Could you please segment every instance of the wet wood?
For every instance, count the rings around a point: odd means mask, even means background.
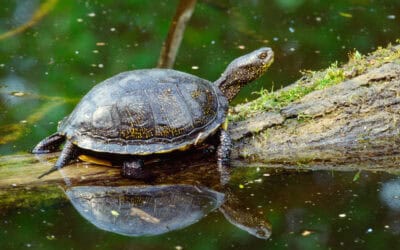
[[[149,185],[184,184],[204,186],[211,188],[219,186],[220,182],[219,175],[214,157],[214,153],[210,151],[204,152],[201,148],[200,151],[189,151],[189,153],[178,153],[174,155],[174,159],[166,158],[146,159],[145,162],[147,168],[151,169],[151,176],[145,180],[132,180],[121,178],[120,172],[120,168],[103,166],[88,163],[76,162],[70,164],[62,169],[40,179],[36,178],[49,169],[55,162],[60,153],[55,153],[43,155],[21,154],[0,157],[0,212],[10,208],[39,206],[43,203],[61,202],[66,201],[65,190],[69,186],[77,186],[89,184],[102,186],[141,185]]]
[[[162,47],[157,67],[162,68],[173,68],[174,62],[183,37],[186,26],[190,19],[194,10],[197,0],[180,0],[174,17],[171,24],[167,37]]]

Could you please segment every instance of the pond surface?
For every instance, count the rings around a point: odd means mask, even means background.
[[[400,229],[400,178],[387,174],[321,171],[305,172],[261,168],[259,169],[240,169],[236,170],[231,181],[225,189],[217,190],[213,187],[181,185],[133,186],[129,194],[126,186],[118,193],[115,185],[107,195],[125,193],[125,197],[119,197],[116,202],[111,199],[95,200],[96,195],[84,191],[105,189],[97,186],[94,188],[87,185],[82,187],[66,188],[67,194],[73,201],[73,205],[66,200],[66,194],[57,199],[35,203],[16,209],[0,209],[0,244],[3,249],[177,249],[380,249],[398,249]],[[240,223],[229,221],[226,217],[224,209],[244,212],[263,219],[265,225],[269,225],[271,236],[267,239],[258,238],[239,227]],[[242,207],[228,200],[233,196],[241,201]],[[131,214],[123,214],[128,201]],[[134,192],[142,194],[141,200],[134,196]],[[97,197],[105,198],[105,193],[98,193]],[[82,196],[75,195],[79,188]],[[169,190],[174,187],[174,196]],[[129,232],[137,236],[126,236]]]
[[[262,249],[266,248],[281,249],[395,249],[399,246],[400,220],[400,179],[388,174],[361,173],[360,177],[355,172],[308,172],[241,169],[228,185],[229,191],[248,206],[248,210],[264,218],[271,227],[272,236],[266,240],[258,238],[226,219],[217,198],[208,209],[205,217],[186,227],[155,236],[130,237],[102,230],[84,218],[64,196],[51,202],[36,203],[20,208],[0,208],[0,249],[84,249]],[[13,0],[2,2],[0,8],[0,156],[30,151],[37,142],[55,131],[59,120],[69,114],[81,97],[97,83],[120,72],[135,69],[155,67],[178,1],[101,1]],[[275,62],[264,76],[242,90],[234,104],[258,97],[253,93],[264,89],[277,89],[293,82],[301,76],[300,71],[326,68],[335,61],[344,62],[355,49],[365,54],[400,38],[400,0],[307,1],[302,0],[246,1],[199,1],[184,35],[174,68],[211,80],[217,79],[228,63],[239,56],[260,47],[267,46],[275,50]],[[27,23],[32,26],[7,38],[1,38],[5,32],[21,27]],[[224,195],[223,190],[215,191]]]

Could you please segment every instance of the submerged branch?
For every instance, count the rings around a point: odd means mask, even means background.
[[[196,0],[180,0],[177,10],[173,19],[166,39],[162,47],[157,67],[160,68],[173,68],[174,62],[183,37],[186,26],[191,17],[194,10],[196,4]]]
[[[4,134],[6,134],[4,136],[0,137],[0,145],[3,144],[9,143],[18,139],[22,137],[24,134],[26,128],[25,124],[21,123],[14,123],[16,124],[11,124],[0,126],[0,130]],[[33,124],[37,122],[42,119],[45,115],[56,107],[64,103],[65,102],[54,102],[50,103],[45,103],[37,110],[32,114],[28,116],[25,120],[27,124]]]
[[[30,20],[18,27],[6,32],[2,34],[0,34],[0,41],[16,35],[35,25],[38,22],[54,8],[58,1],[59,0],[47,0],[47,1],[40,5],[40,6],[35,12]]]

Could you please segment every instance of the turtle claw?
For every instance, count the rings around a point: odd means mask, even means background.
[[[139,159],[134,159],[136,160],[127,161],[123,162],[123,164],[121,170],[121,175],[124,177],[131,179],[141,179],[145,178],[149,176],[149,174],[148,172],[144,170],[144,165],[143,160]]]

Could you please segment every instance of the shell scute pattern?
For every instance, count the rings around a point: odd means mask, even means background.
[[[154,122],[152,118],[152,110],[142,91],[131,91],[129,96],[125,96],[121,98],[117,105],[118,112],[120,116],[125,119],[120,119],[121,123],[119,130],[120,138],[127,140],[141,139],[148,139],[154,136]]]
[[[224,122],[228,105],[227,101],[218,88],[208,81],[192,75],[172,70],[165,70],[151,69],[149,70],[138,70],[119,74],[97,85],[84,97],[76,109],[60,126],[60,132],[75,141],[78,146],[95,151],[108,152],[145,154],[179,149],[195,143],[194,142],[200,133],[203,140]]]

